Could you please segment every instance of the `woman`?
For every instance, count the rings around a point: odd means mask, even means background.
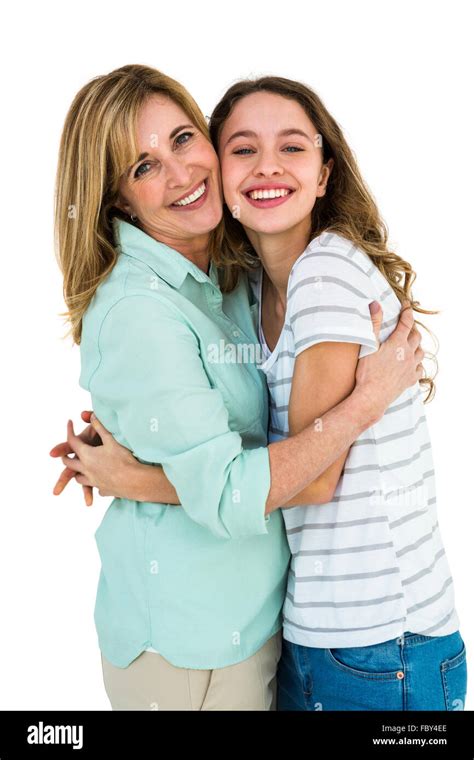
[[[421,390],[424,384],[432,396],[434,381],[426,377],[398,397],[381,418],[330,466],[324,476],[327,504],[283,511],[292,558],[284,610],[283,651],[279,666],[279,709],[296,710],[461,710],[466,694],[466,653],[455,608],[452,580],[437,521],[433,462]],[[259,303],[259,333],[265,356],[262,366],[271,394],[270,441],[285,440],[344,398],[353,386],[357,360],[375,349],[368,306],[373,299],[383,304],[382,341],[393,331],[404,298],[409,298],[415,310],[426,314],[411,297],[412,267],[388,250],[383,224],[338,125],[313,91],[297,82],[270,77],[237,83],[227,91],[213,113],[210,126],[213,142],[218,147],[227,209],[239,207],[238,223],[228,218],[228,254],[237,264],[256,254],[262,266],[251,271],[252,286]]]
[[[276,667],[280,654],[281,609],[285,594],[289,552],[280,507],[304,503],[304,490],[365,430],[381,417],[386,406],[421,377],[423,355],[411,310],[406,309],[395,334],[374,356],[360,362],[353,391],[322,418],[324,433],[311,424],[290,439],[267,446],[267,403],[265,382],[253,356],[244,361],[216,360],[214,348],[222,344],[245,350],[258,345],[247,277],[238,273],[231,289],[221,293],[215,264],[221,239],[221,201],[218,159],[209,140],[205,120],[193,100],[178,83],[145,66],[126,66],[87,84],[75,98],[65,122],[58,164],[56,230],[72,333],[81,350],[81,385],[90,391],[95,412],[116,440],[134,453],[140,474],[127,479],[126,493],[113,501],[95,535],[102,562],[95,612],[106,689],[114,709],[274,709]],[[138,503],[133,485],[150,483],[150,470],[160,484],[168,477],[164,504]],[[400,346],[407,353],[401,363],[395,354]],[[70,437],[78,452],[82,441]]]

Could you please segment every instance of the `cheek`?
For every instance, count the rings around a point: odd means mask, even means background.
[[[199,152],[195,157],[196,162],[215,172],[219,172],[219,162],[218,157],[212,146],[204,140],[200,147]],[[193,160],[194,163],[194,157]]]
[[[234,165],[232,161],[226,161],[224,158],[221,162],[221,173],[223,193],[226,200],[234,199],[239,196],[239,188],[241,185],[244,178],[241,171]]]
[[[144,183],[138,192],[138,204],[144,208],[152,209],[155,213],[159,213],[161,209],[164,209],[162,184],[158,178],[151,178],[145,183]]]
[[[319,178],[319,173],[315,172],[313,167],[309,167],[306,169],[302,169],[297,177],[301,190],[302,199],[304,198],[305,205],[308,204],[312,206],[317,201],[317,190]]]

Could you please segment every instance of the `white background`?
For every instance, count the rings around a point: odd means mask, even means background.
[[[64,437],[68,416],[82,429],[79,411],[90,407],[89,395],[79,388],[79,350],[64,339],[62,285],[52,246],[52,202],[58,144],[65,114],[77,90],[89,79],[128,63],[144,63],[162,70],[186,85],[207,115],[226,88],[238,78],[269,73],[302,80],[315,89],[344,130],[389,228],[392,247],[412,263],[418,275],[414,296],[427,308],[442,310],[440,315],[426,319],[440,341],[437,397],[427,408],[437,473],[439,520],[455,583],[457,606],[469,655],[474,649],[472,543],[474,516],[471,478],[473,470],[472,335],[473,278],[472,213],[473,150],[471,25],[468,18],[469,2],[307,2],[158,2],[16,3],[3,19],[2,65],[1,226],[2,425],[0,536],[1,642],[0,709],[111,709],[103,685],[93,614],[100,563],[93,535],[110,500],[96,496],[93,508],[83,506],[82,492],[74,482],[61,498],[50,494],[60,468],[47,452]],[[474,709],[473,687],[466,708]]]

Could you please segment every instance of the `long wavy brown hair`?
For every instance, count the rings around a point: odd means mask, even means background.
[[[303,109],[322,138],[323,162],[333,159],[334,163],[324,196],[318,199],[313,209],[311,230],[308,242],[324,231],[332,231],[347,238],[364,250],[392,287],[400,301],[408,300],[415,312],[431,315],[439,312],[425,310],[412,297],[412,286],[417,276],[411,265],[389,248],[387,227],[378,210],[375,201],[362,177],[355,158],[344,136],[341,128],[314,91],[302,83],[279,77],[268,76],[239,81],[231,86],[217,104],[210,118],[209,127],[211,139],[217,152],[219,148],[219,140],[224,124],[238,101],[253,93],[267,92],[295,100]],[[220,244],[216,250],[216,263],[223,268],[221,274],[222,290],[227,291],[232,290],[238,279],[239,271],[259,266],[258,258],[240,222],[233,216],[228,207],[224,206],[224,228],[219,230]],[[419,380],[425,391],[425,403],[433,399],[435,392],[434,380],[438,366],[435,354],[426,352],[426,357],[434,363],[435,372],[429,377],[424,366],[425,376]],[[434,337],[425,325],[415,320],[420,325]]]
[[[114,217],[120,217],[133,224],[132,220],[117,207],[119,182],[124,171],[137,160],[136,122],[140,108],[149,97],[156,94],[166,95],[183,109],[196,128],[209,139],[207,121],[195,101],[181,84],[157,70],[143,65],[126,65],[107,74],[92,79],[77,93],[66,116],[60,143],[55,192],[55,236],[56,252],[63,277],[63,294],[68,310],[64,315],[70,324],[70,333],[75,343],[80,343],[83,316],[97,288],[114,266],[118,257],[112,223]],[[215,248],[222,238],[221,223],[210,237],[210,253],[214,258]]]

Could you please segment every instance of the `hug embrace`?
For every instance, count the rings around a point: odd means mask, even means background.
[[[435,477],[425,406],[435,393],[434,381],[427,370],[413,313],[430,314],[411,295],[415,273],[409,263],[389,249],[387,229],[338,124],[313,90],[299,82],[271,76],[237,82],[228,89],[207,120],[184,87],[161,72],[143,65],[128,65],[91,80],[77,93],[67,115],[60,144],[56,189],[56,240],[72,337],[81,350],[80,386],[90,392],[94,414],[82,413],[89,425],[77,436],[69,420],[67,440],[50,451],[65,463],[55,492],[75,478],[90,505],[94,488],[113,498],[95,534],[101,565],[94,614],[106,693],[114,710],[463,710],[467,683],[466,651],[455,606],[452,579],[437,520]]]

